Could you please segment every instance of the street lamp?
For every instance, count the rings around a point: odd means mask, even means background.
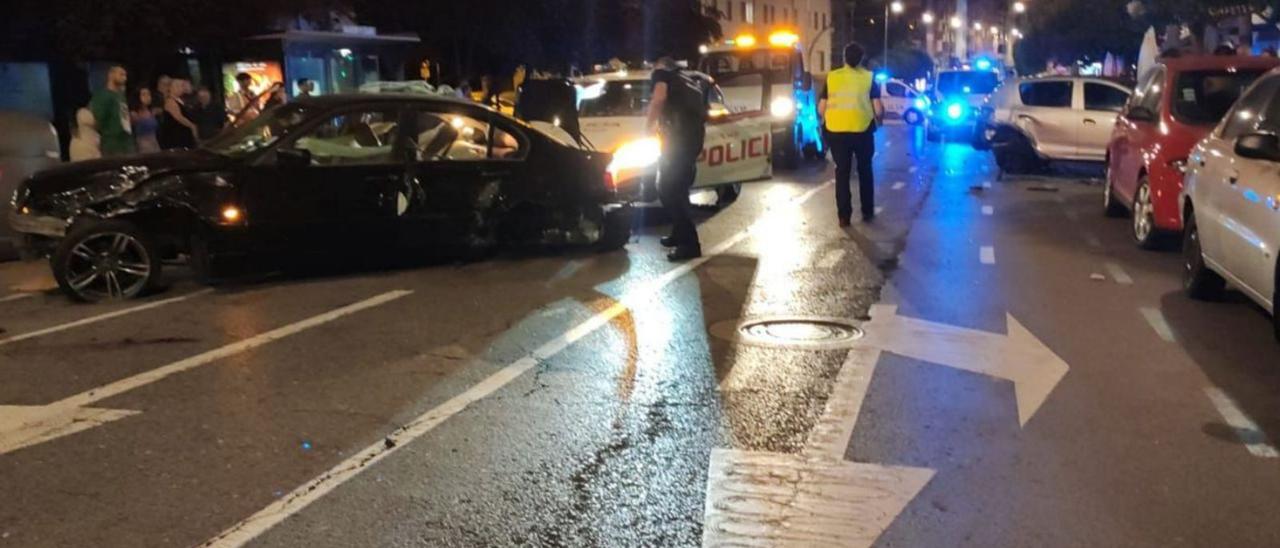
[[[949,24],[952,29],[959,29],[964,25],[963,19],[958,16],[952,16],[949,21]]]
[[[974,30],[980,31],[984,28],[981,22],[974,22],[973,27]]]
[[[935,16],[930,12],[924,12],[921,17],[922,22],[927,25],[933,24],[935,20]]]
[[[884,37],[884,69],[886,72],[888,68],[889,46],[889,30],[890,16],[891,12],[895,14],[901,14],[905,8],[903,4],[900,0],[895,0],[891,1],[886,1],[885,8]]]
[[[1020,14],[1026,12],[1027,7],[1025,3],[1021,1],[1015,1],[1012,6],[1014,12]]]

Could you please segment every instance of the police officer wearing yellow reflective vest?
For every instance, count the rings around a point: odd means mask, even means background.
[[[843,227],[849,226],[852,212],[850,180],[852,167],[855,157],[859,183],[862,219],[867,223],[874,219],[874,182],[872,164],[875,149],[874,132],[884,112],[879,89],[871,72],[859,66],[864,56],[864,49],[856,43],[849,43],[844,50],[844,66],[829,73],[827,83],[821,94],[818,109],[824,120],[825,137],[836,164],[836,194],[839,225]]]

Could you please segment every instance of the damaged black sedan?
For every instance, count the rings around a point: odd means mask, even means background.
[[[608,155],[582,149],[551,127],[527,124],[474,103],[440,97],[388,95],[347,95],[300,100],[267,112],[247,124],[228,131],[196,150],[73,163],[38,173],[25,182],[14,195],[9,223],[23,235],[27,252],[48,256],[58,285],[70,296],[86,302],[137,297],[156,287],[164,262],[185,255],[199,279],[215,279],[229,271],[282,266],[297,260],[364,258],[382,255],[428,254],[444,250],[484,250],[499,245],[592,245],[604,249],[618,249],[630,239],[630,209],[619,200],[607,174]]]

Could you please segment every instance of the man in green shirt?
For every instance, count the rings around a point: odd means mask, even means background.
[[[134,153],[135,145],[125,93],[127,78],[127,73],[124,67],[116,65],[110,68],[107,73],[105,88],[95,93],[89,104],[89,110],[93,113],[101,139],[101,152],[104,157],[125,155]]]

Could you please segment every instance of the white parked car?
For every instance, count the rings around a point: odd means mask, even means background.
[[[897,79],[891,79],[879,84],[881,88],[881,98],[887,118],[900,118],[909,125],[919,125],[924,123],[926,115],[929,110],[930,101],[924,93],[917,90],[905,82]]]
[[[1280,319],[1276,319],[1277,287],[1280,271],[1277,267],[1280,247],[1280,72],[1274,71],[1258,81],[1245,93],[1215,130],[1198,144],[1189,157],[1181,200],[1184,223],[1184,287],[1193,298],[1214,299],[1228,282],[1239,289],[1272,314],[1277,335],[1280,339]]]
[[[984,109],[980,124],[981,130],[976,147],[992,149],[997,163],[1005,172],[1016,173],[1031,171],[1051,160],[1104,161],[1116,119],[1128,101],[1132,91],[1128,87],[1103,79],[1088,77],[1045,77],[1041,78],[1019,78],[1008,80],[992,95]]]

